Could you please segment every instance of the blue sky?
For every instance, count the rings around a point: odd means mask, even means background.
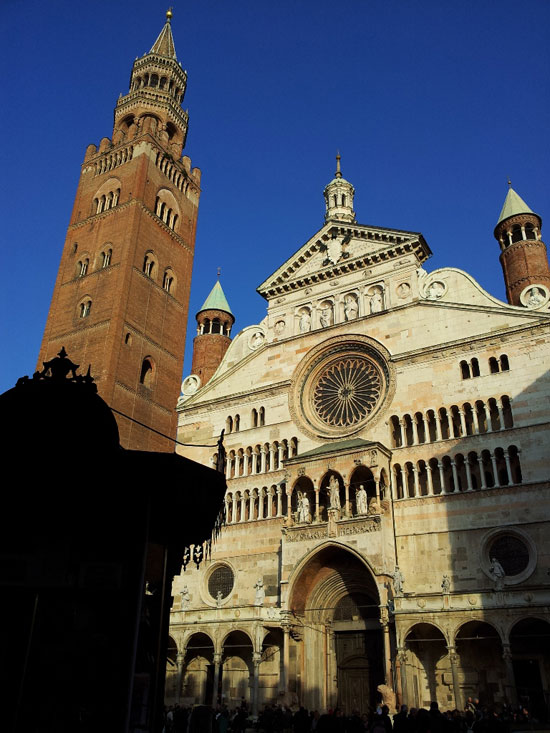
[[[188,89],[184,104],[191,116],[186,151],[203,175],[184,375],[189,373],[194,317],[222,267],[222,284],[237,321],[236,330],[263,319],[266,304],[254,289],[323,225],[323,186],[333,177],[335,150],[341,151],[343,173],[356,187],[355,209],[359,223],[422,231],[434,253],[426,269],[452,265],[468,271],[494,296],[505,298],[497,246],[492,234],[511,177],[515,189],[543,219],[543,239],[550,240],[549,163],[550,3],[546,0],[509,1],[381,0],[238,0],[174,0],[173,32],[179,60],[188,72]],[[149,50],[164,22],[165,6],[157,2],[106,0],[71,2],[64,0],[3,0],[0,10],[1,40],[4,58],[1,167],[4,246],[0,293],[1,333],[0,392],[11,387],[19,376],[34,371],[85,147],[112,133],[113,110],[118,94],[127,92],[132,60]]]

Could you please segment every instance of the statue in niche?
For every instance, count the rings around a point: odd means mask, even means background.
[[[280,320],[275,323],[274,329],[276,334],[279,335],[284,331],[285,327],[285,322],[284,320]]]
[[[259,578],[254,586],[256,592],[255,597],[254,605],[259,606],[263,606],[265,598],[265,590],[262,578]]]
[[[450,579],[448,575],[444,573],[441,585],[441,587],[443,594],[447,594],[450,593]]]
[[[328,489],[330,504],[330,509],[334,509],[341,510],[340,495],[340,489],[338,480],[335,475],[332,475],[329,482]]]
[[[303,309],[300,314],[299,321],[299,329],[301,333],[305,333],[310,331],[311,327],[311,318],[309,310]]]
[[[358,305],[355,296],[351,295],[346,295],[344,303],[344,313],[346,321],[354,320],[358,314]]]
[[[368,503],[367,494],[365,489],[363,485],[361,484],[356,491],[356,511],[358,515],[364,515],[368,513]]]
[[[495,558],[491,558],[491,563],[489,571],[495,582],[495,590],[502,590],[504,585],[504,581],[506,574],[502,566],[499,561]]]
[[[265,338],[263,333],[257,330],[252,336],[249,342],[249,347],[251,350],[255,350],[262,346],[264,342],[264,338]]]
[[[393,574],[393,584],[395,596],[403,596],[403,590],[404,578],[402,573],[397,564]]]
[[[191,598],[187,585],[186,584],[180,592],[181,600],[181,610],[188,610]]]
[[[310,514],[310,504],[309,500],[307,496],[304,492],[298,491],[298,506],[297,519],[298,523],[310,523],[311,519]]]
[[[427,287],[426,292],[426,298],[431,300],[435,300],[440,299],[443,295],[445,291],[445,287],[443,283],[438,281],[434,281]]]
[[[544,293],[537,287],[533,287],[528,293],[527,305],[530,307],[536,307],[543,303],[544,299]]]
[[[216,605],[219,609],[222,605],[223,599],[223,596],[221,590],[218,590],[216,597]]]
[[[377,313],[383,311],[383,297],[381,288],[377,287],[375,289],[370,297],[369,305],[371,314]]]
[[[330,326],[333,322],[333,313],[332,304],[327,302],[321,305],[320,323],[323,328]]]

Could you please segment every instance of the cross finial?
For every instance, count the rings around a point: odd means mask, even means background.
[[[339,178],[343,175],[341,173],[340,163],[341,157],[338,150],[337,149],[336,162],[336,170],[335,177]]]
[[[220,278],[221,274],[221,267],[218,267],[217,270],[217,277]]]

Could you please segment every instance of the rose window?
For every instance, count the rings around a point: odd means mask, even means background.
[[[328,426],[352,426],[363,421],[375,407],[379,401],[382,393],[382,379],[379,371],[372,362],[361,356],[354,356],[340,359],[336,362],[329,364],[318,377],[313,392],[313,406],[319,418]]]

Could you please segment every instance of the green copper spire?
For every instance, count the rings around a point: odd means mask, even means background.
[[[504,220],[515,215],[528,213],[533,214],[535,213],[530,208],[509,184],[510,186],[497,222],[497,225]]]
[[[215,284],[200,310],[199,312],[207,310],[219,310],[228,313],[233,316],[227,300],[220,283],[218,279]]]

